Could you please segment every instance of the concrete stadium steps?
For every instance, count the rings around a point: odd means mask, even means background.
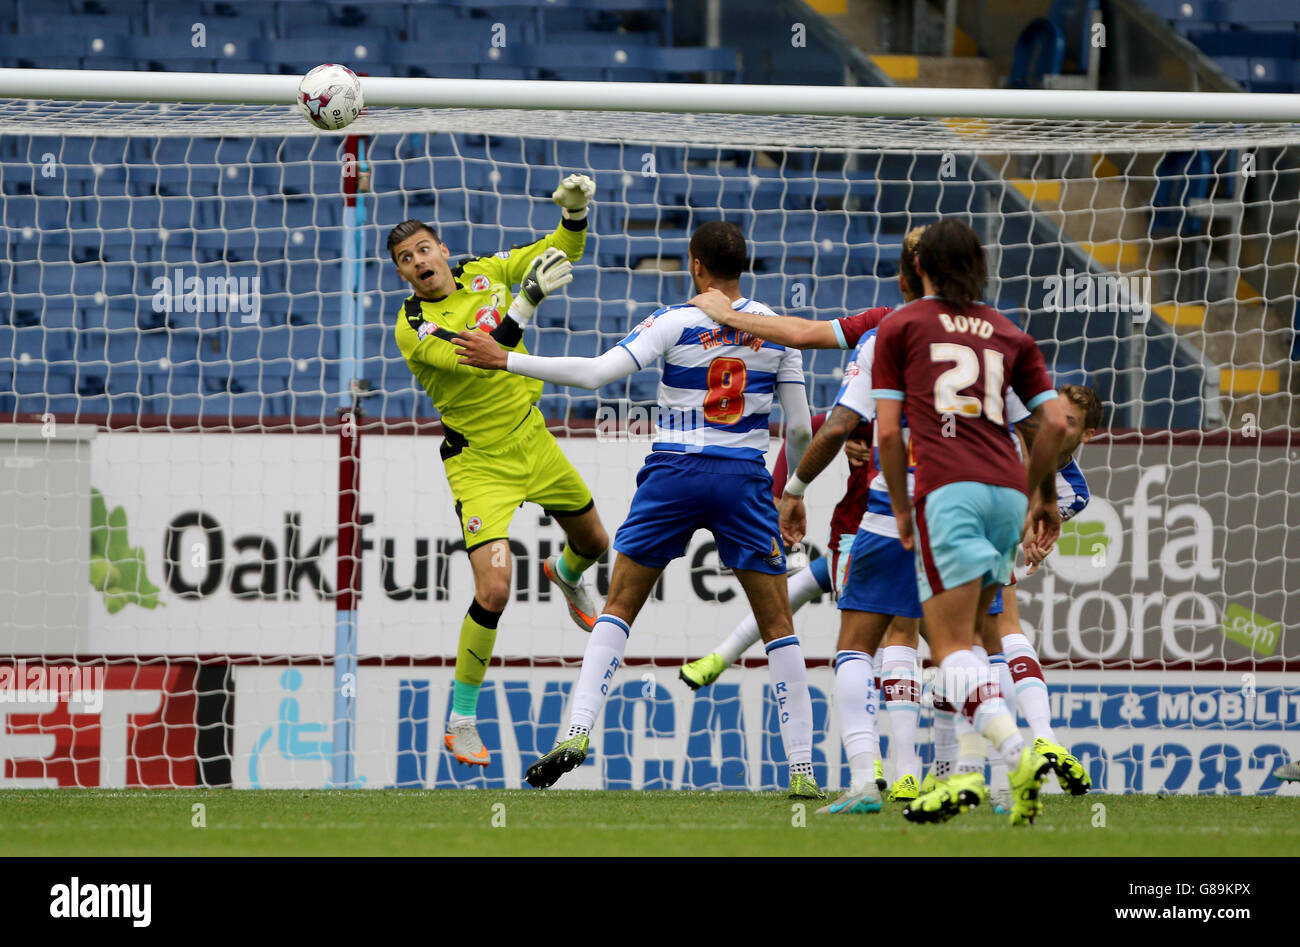
[[[1228,425],[1236,425],[1248,413],[1262,429],[1300,423],[1300,408],[1292,408],[1290,347],[1293,334],[1289,321],[1278,311],[1266,305],[1254,283],[1264,277],[1268,267],[1244,268],[1236,287],[1227,286],[1228,267],[1216,257],[1207,281],[1206,271],[1180,268],[1180,254],[1189,248],[1186,238],[1150,239],[1150,187],[1118,176],[1050,179],[1011,177],[1009,183],[1032,200],[1036,209],[1054,222],[1102,267],[1125,277],[1151,277],[1154,315],[1202,351],[1221,371],[1222,406]],[[1287,295],[1286,287],[1277,286],[1276,295]],[[1214,241],[1222,253],[1223,239]]]
[[[998,84],[998,68],[996,62],[982,57],[949,57],[879,54],[873,54],[870,58],[883,71],[900,86],[939,88],[996,88]]]

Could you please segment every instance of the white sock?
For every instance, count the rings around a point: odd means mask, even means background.
[[[962,715],[957,715],[954,722],[958,745],[958,757],[955,769],[957,773],[982,773],[985,765],[984,740],[975,730],[971,723]]]
[[[990,740],[998,750],[1008,768],[1018,767],[1021,754],[1025,746],[1023,738],[1019,731],[1010,720],[1009,714],[1004,714],[1000,717],[990,720],[985,732],[993,735]]]
[[[796,611],[806,604],[829,591],[821,587],[813,569],[808,566],[788,578],[788,595],[792,613]]]
[[[905,646],[890,646],[883,649],[880,674],[885,694],[885,705],[888,712],[896,763],[896,779],[909,775],[920,780],[920,763],[916,748],[916,732],[919,720],[921,683],[917,665],[917,649]]]
[[[850,766],[851,788],[858,789],[874,781],[874,762],[878,755],[875,720],[877,708],[873,663],[870,656],[861,651],[841,650],[835,656],[835,709],[840,725],[842,740]]]
[[[880,750],[879,729],[878,723],[880,707],[883,702],[883,683],[880,672],[883,662],[883,643],[872,656],[873,678],[871,684],[873,719],[876,723],[873,729],[873,738],[874,758],[883,761],[884,757]]]
[[[775,639],[765,646],[773,695],[776,702],[785,752],[792,774],[801,772],[812,775],[812,716],[811,699],[806,676],[806,666],[797,637],[792,635]]]
[[[998,653],[989,656],[989,664],[1004,699],[1007,703],[1010,714],[1015,720],[1017,712],[1017,707],[1014,682],[1004,653]]]
[[[761,637],[756,619],[750,612],[741,621],[721,644],[715,649],[722,657],[726,666],[732,665],[747,649],[760,640]]]
[[[945,779],[950,776],[955,766],[958,755],[958,742],[955,729],[956,714],[949,711],[936,709],[934,715],[933,734],[934,752],[933,775],[938,779]]]
[[[761,639],[756,619],[750,612],[735,628],[716,650],[723,658],[725,666],[731,666],[747,650]],[[792,613],[796,612],[804,605],[826,592],[821,588],[811,567],[806,567],[788,579],[788,594]]]
[[[1017,764],[1023,741],[993,680],[992,670],[968,649],[950,653],[940,664],[943,691],[950,703],[973,724],[974,729],[990,740],[1011,766]]]
[[[1004,654],[997,653],[988,656],[989,665],[992,672],[1007,705],[1009,714],[1015,721],[1016,711],[1013,686]],[[1009,789],[1008,771],[1006,762],[1002,755],[994,747],[994,752],[988,753],[990,772],[989,787],[994,791]]]
[[[1051,726],[1051,715],[1047,688],[1035,649],[1024,634],[1014,633],[1003,637],[1002,644],[1014,687],[1015,700],[1034,737],[1056,742],[1054,732]]]
[[[615,616],[603,614],[597,619],[588,640],[577,685],[571,704],[570,725],[567,737],[589,732],[600,709],[604,704],[612,678],[621,664],[630,630],[627,624]]]
[[[988,761],[990,769],[989,787],[993,790],[1005,789],[1009,788],[1008,768],[1005,760],[999,752],[988,753]],[[987,747],[987,742],[981,738],[981,742]]]

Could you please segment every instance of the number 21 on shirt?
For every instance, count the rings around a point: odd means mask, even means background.
[[[930,354],[932,362],[955,362],[954,366],[938,376],[934,385],[935,410],[939,415],[951,414],[973,417],[984,416],[994,424],[1005,424],[1003,404],[1004,357],[1002,352],[990,348],[983,351],[984,385],[984,399],[958,393],[979,381],[980,357],[971,347],[957,343],[944,342],[930,344]]]

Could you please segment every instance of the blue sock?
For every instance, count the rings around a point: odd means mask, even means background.
[[[470,685],[456,679],[453,683],[453,713],[471,718],[476,716],[478,695],[482,685]]]

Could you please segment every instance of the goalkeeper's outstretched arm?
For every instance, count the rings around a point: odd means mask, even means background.
[[[498,277],[511,285],[519,284],[520,290],[511,303],[506,316],[491,333],[503,347],[512,348],[520,342],[523,330],[534,315],[536,308],[545,297],[571,280],[571,264],[581,257],[584,246],[590,200],[595,190],[595,183],[588,175],[572,174],[563,179],[551,198],[562,210],[562,224],[553,234],[527,247],[480,259],[496,268]]]
[[[523,329],[534,316],[537,306],[551,293],[572,281],[572,265],[562,250],[552,247],[547,249],[535,258],[521,278],[520,290],[511,303],[505,318],[491,333],[492,338],[505,347],[512,348],[521,341]]]

